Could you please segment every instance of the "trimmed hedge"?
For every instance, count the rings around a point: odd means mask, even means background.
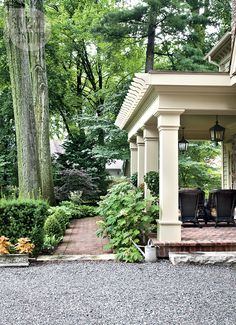
[[[35,246],[33,253],[34,255],[38,254],[41,250],[43,243],[44,237],[44,233],[43,228],[45,220],[48,214],[48,205],[45,201],[28,199],[26,200],[20,199],[16,199],[12,200],[0,199],[0,235],[3,235],[9,238],[11,242],[15,242],[21,237],[26,237],[30,238],[32,242]]]

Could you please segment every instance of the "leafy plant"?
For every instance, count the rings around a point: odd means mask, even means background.
[[[19,238],[17,244],[15,246],[16,251],[17,251],[22,254],[31,254],[35,246],[31,241],[30,239],[26,237],[27,238]]]
[[[138,183],[138,175],[139,174],[135,173],[131,175],[130,180],[131,184],[136,187],[137,187]]]
[[[43,252],[49,254],[53,252],[58,245],[63,239],[63,237],[57,237],[54,235],[50,236],[45,234],[44,241],[42,249]]]
[[[112,249],[117,255],[118,259],[128,262],[137,262],[142,260],[142,256],[132,244],[131,239],[137,244],[141,244],[145,243],[147,236],[151,229],[151,224],[158,210],[158,205],[152,205],[153,199],[151,198],[147,200],[143,198],[143,192],[139,189],[135,188],[131,183],[127,182],[114,186],[99,204],[98,213],[104,219],[98,222],[99,228],[97,235],[109,238],[109,244],[105,246],[108,249]]]
[[[10,252],[10,247],[13,246],[9,240],[10,239],[4,236],[1,236],[0,239],[0,252],[1,256],[3,254],[9,254]]]
[[[83,205],[82,205],[78,207],[79,214],[78,214],[80,218],[91,217],[93,217],[97,215],[97,208],[93,206]]]
[[[26,237],[24,238],[19,238],[15,246],[8,240],[10,239],[4,236],[1,236],[0,239],[0,254],[9,254],[13,253],[18,252],[21,254],[30,254],[32,253],[35,246],[31,241],[30,239]]]
[[[75,219],[80,218],[80,205],[77,204],[71,201],[63,201],[61,202],[60,203],[60,208],[65,210],[64,211],[70,216],[70,219]]]
[[[59,238],[63,236],[63,230],[59,222],[55,216],[51,215],[46,219],[44,226],[45,235],[50,236],[56,236],[54,237]]]
[[[97,209],[95,206],[85,205],[80,205],[73,203],[75,202],[68,201],[64,201],[60,203],[60,208],[65,209],[72,219],[76,219],[88,217],[93,217],[97,215]]]
[[[148,188],[153,196],[158,197],[159,195],[159,173],[156,171],[148,171],[144,177],[144,180],[147,185]]]

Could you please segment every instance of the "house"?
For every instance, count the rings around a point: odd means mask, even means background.
[[[115,160],[111,161],[112,162],[106,164],[106,170],[109,174],[110,176],[119,177],[123,176],[123,171],[124,161],[122,160]]]
[[[181,127],[185,127],[185,135],[187,139],[196,140],[209,140],[209,129],[215,124],[217,115],[219,123],[226,128],[223,146],[223,177],[222,184],[223,188],[236,188],[236,42],[231,40],[231,33],[227,33],[206,56],[209,61],[219,67],[219,72],[213,73],[181,72],[169,72],[151,71],[147,73],[139,73],[135,76],[115,122],[117,126],[128,131],[128,140],[130,144],[131,164],[131,174],[138,172],[138,184],[143,183],[143,177],[148,171],[159,170],[160,182],[160,217],[158,223],[158,241],[181,242],[181,223],[178,218],[178,140],[180,136]]]

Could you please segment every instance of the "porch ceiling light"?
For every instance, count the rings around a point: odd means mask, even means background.
[[[216,115],[216,124],[212,127],[209,129],[211,141],[214,141],[218,146],[218,142],[222,142],[224,139],[225,128],[219,125],[218,122],[218,118]]]
[[[187,151],[188,146],[189,142],[185,139],[184,134],[184,126],[182,129],[182,138],[178,141],[178,145],[179,151],[183,153]]]

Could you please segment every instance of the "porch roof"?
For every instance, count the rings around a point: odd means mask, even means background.
[[[148,73],[137,73],[131,84],[116,120],[115,124],[122,129],[126,129],[129,133],[129,138],[133,137],[145,124],[155,123],[153,117],[158,116],[161,111],[169,109],[173,110],[178,109],[182,109],[185,115],[210,115],[211,119],[209,123],[213,124],[212,115],[236,115],[236,90],[234,85],[235,81],[228,73],[209,73],[187,72],[167,72],[151,71]],[[205,138],[200,134],[195,137],[192,133],[191,138]],[[209,127],[205,125],[204,128]]]

